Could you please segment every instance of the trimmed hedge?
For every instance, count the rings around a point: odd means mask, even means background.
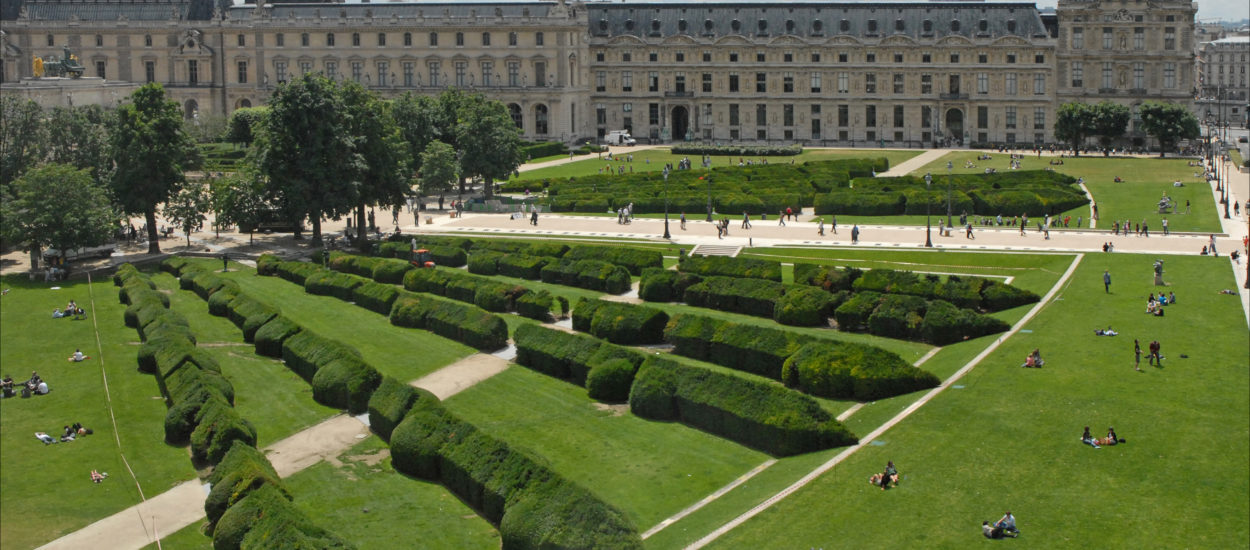
[[[778,146],[760,146],[738,145],[725,146],[692,144],[685,144],[672,147],[672,154],[679,155],[696,155],[701,157],[706,155],[717,156],[793,156],[801,154],[803,149],[801,145]]]
[[[536,292],[527,292],[516,298],[514,305],[517,313],[525,317],[537,320],[541,322],[549,322],[553,320],[552,309],[556,302],[555,297],[545,290],[541,290]]]
[[[663,267],[663,256],[659,250],[653,250],[613,246],[576,245],[571,247],[562,257],[571,260],[593,259],[603,261],[624,267],[634,276],[640,275],[644,269]]]
[[[756,374],[769,378],[780,380],[782,366],[785,360],[811,338],[784,330],[740,324],[689,314],[679,314],[672,318],[665,330],[665,338],[675,346],[673,353],[718,364],[733,369]]]
[[[804,346],[787,360],[783,369],[783,380],[787,386],[798,388],[805,392],[824,397],[835,398],[853,398],[859,401],[869,401],[891,397],[937,386],[941,381],[932,373],[912,366],[898,356],[875,347],[846,343],[831,345],[823,343],[812,343]]]
[[[857,438],[812,399],[780,386],[746,379],[701,368],[687,366],[659,357],[649,357],[639,369],[630,397],[631,411],[641,417],[659,420],[675,420],[777,456],[788,456],[857,443]]]
[[[230,507],[256,490],[264,486],[274,487],[289,497],[284,488],[280,478],[263,452],[240,441],[235,441],[205,481],[212,486],[204,505],[206,516],[210,524],[215,524]]]
[[[506,311],[516,295],[525,292],[525,288],[506,284],[490,278],[466,274],[459,271],[447,269],[415,269],[404,275],[404,288],[411,291],[429,293],[476,305],[484,310],[501,312]]]
[[[303,286],[307,276],[313,273],[324,270],[323,267],[317,264],[306,262],[280,262],[274,267],[275,274],[284,279]]]
[[[887,294],[881,300],[873,312],[869,315],[867,322],[869,332],[876,335],[900,339],[918,339],[920,335],[920,325],[923,319],[927,304],[924,299],[916,296]]]
[[[353,548],[353,546],[314,524],[311,519],[291,503],[289,496],[275,486],[263,485],[240,499],[223,514],[216,524],[213,535],[213,550],[238,550],[250,548],[275,548],[339,550]]]
[[[394,302],[399,295],[400,289],[392,285],[375,282],[365,282],[353,289],[352,301],[357,305],[383,315],[389,315]]]
[[[360,360],[360,354],[356,350],[337,341],[325,338],[307,329],[303,330],[285,339],[282,345],[282,357],[287,367],[302,377],[305,381],[312,382],[318,370],[334,361],[345,358]]]
[[[840,330],[847,331],[858,330],[866,325],[869,317],[882,299],[882,294],[875,292],[858,292],[843,303],[833,312]]]
[[[625,358],[615,358],[598,364],[590,370],[585,383],[588,395],[592,398],[605,402],[627,402],[629,395],[639,365]]]
[[[382,260],[377,260],[369,277],[380,283],[397,285],[402,284],[403,278],[407,271],[416,268],[407,261],[401,260]]]
[[[229,404],[217,399],[207,399],[196,415],[196,427],[190,437],[192,454],[193,458],[211,463],[218,463],[235,441],[241,441],[247,445],[256,446],[256,433],[251,424],[241,417]]]
[[[353,297],[353,290],[367,281],[358,276],[326,270],[319,270],[308,275],[305,280],[304,287],[306,292],[310,294],[332,296],[345,301],[351,301]]]
[[[595,336],[616,344],[629,345],[658,344],[663,341],[664,328],[669,318],[668,314],[658,309],[624,303],[582,299],[575,307],[573,313],[574,328],[586,331]]]
[[[382,375],[373,367],[357,356],[343,355],[319,366],[311,381],[314,399],[323,405],[346,410],[353,415],[367,412],[370,397],[382,380]]]
[[[518,326],[514,336],[517,352],[516,362],[528,368],[591,389],[589,379],[592,371],[610,361],[624,358],[635,370],[645,357],[642,353],[625,347],[614,345],[586,335],[571,333],[530,324]],[[589,393],[592,398],[608,401],[622,401],[620,388],[612,385],[612,381],[604,379],[597,382],[594,390]],[[624,388],[628,392],[628,382]]]
[[[1010,329],[1010,325],[1004,321],[987,315],[982,315],[970,309],[961,309],[945,301],[935,300],[929,302],[924,318],[918,329],[923,340],[938,345],[944,345],[982,336],[1006,331]]]
[[[385,441],[390,441],[393,430],[403,419],[417,402],[427,400],[437,402],[437,397],[425,390],[401,382],[386,375],[369,398],[368,407],[370,429]]]
[[[807,287],[796,285],[785,285],[785,292],[774,304],[773,318],[779,323],[794,326],[818,326],[827,325],[828,319],[832,314],[833,306],[836,301],[834,295],[817,288]]]
[[[289,337],[293,336],[301,331],[301,327],[292,321],[282,316],[278,315],[257,329],[254,335],[255,352],[260,355],[278,358],[282,357],[283,344]]]
[[[282,261],[280,258],[272,254],[262,254],[257,261],[257,274],[264,276],[272,276],[277,275],[277,267]]]
[[[777,302],[785,293],[785,285],[779,282],[760,279],[714,276],[707,276],[702,281],[686,288],[682,299],[689,305],[764,317],[773,317]]]
[[[391,323],[398,326],[427,329],[437,334],[485,351],[497,350],[506,346],[507,336],[507,327],[503,319],[480,308],[430,296],[424,296],[411,293],[403,293],[394,303],[390,316]]]
[[[541,271],[541,278],[543,282],[572,286],[614,294],[622,294],[630,289],[631,281],[630,274],[626,268],[598,260],[575,260],[561,259],[560,261],[547,264]]]
[[[469,273],[486,276],[498,275],[498,261],[506,255],[501,253],[487,250],[479,251],[475,250],[468,258],[467,266]]]
[[[533,280],[540,279],[542,267],[555,260],[554,258],[519,254],[507,254],[498,258],[496,264],[498,274],[522,279]]]
[[[740,277],[764,279],[778,282],[782,281],[781,272],[781,266],[779,261],[721,256],[687,256],[678,266],[679,271],[706,276],[718,275],[728,277]]]
[[[667,302],[679,301],[683,299],[686,289],[702,281],[702,277],[698,275],[660,268],[648,268],[642,271],[639,290],[639,297],[644,301]]]
[[[329,266],[334,271],[349,273],[363,277],[372,277],[373,271],[376,266],[381,260],[377,258],[335,252],[330,255]]]
[[[419,403],[394,431],[391,439],[392,463],[397,471],[426,479],[437,480],[490,521],[499,524],[504,548],[604,548],[641,549],[641,540],[636,529],[623,513],[520,452],[481,432],[472,425],[461,420],[437,403]]]
[[[853,282],[862,275],[863,271],[857,268],[847,268],[800,263],[795,263],[794,268],[794,280],[796,284],[804,284],[818,287],[831,292],[852,290]]]

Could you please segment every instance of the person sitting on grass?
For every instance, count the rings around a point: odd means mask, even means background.
[[[10,375],[6,374],[0,384],[0,389],[4,398],[12,397],[14,393],[15,382]]]
[[[1125,440],[1119,439],[1113,427],[1109,427],[1107,436],[1105,438],[1097,440],[1097,444],[1105,446],[1110,445],[1115,445]]]
[[[1002,528],[993,526],[988,520],[983,522],[982,528],[984,536],[989,539],[1002,539],[1006,536]]]
[[[893,486],[898,486],[899,476],[898,472],[892,461],[888,461],[887,465],[884,472],[884,478]]]
[[[1015,519],[1011,512],[1007,511],[1003,517],[994,524],[994,527],[1002,529],[1005,534],[1013,537],[1018,536],[1019,531],[1016,527]]]
[[[1087,425],[1084,429],[1083,435],[1081,437],[1081,442],[1089,445],[1097,449],[1100,447],[1096,440],[1091,436],[1090,430]]]
[[[73,362],[82,362],[90,357],[84,355],[79,349],[76,349],[74,353],[68,358],[68,361]]]
[[[91,480],[95,483],[99,483],[108,477],[108,473],[101,473],[93,469],[91,472]]]
[[[1040,356],[1040,350],[1035,348],[1026,358],[1025,363],[1020,366],[1027,368],[1040,368],[1043,366],[1044,362]]]
[[[71,427],[67,425],[63,427],[63,434],[60,438],[60,442],[67,442],[74,441],[76,436],[76,431],[71,428]]]
[[[53,313],[52,314],[52,318],[57,319],[57,318],[61,318],[67,316],[67,314],[63,313],[60,308],[55,308]]]

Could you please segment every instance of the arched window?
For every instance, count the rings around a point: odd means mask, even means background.
[[[514,123],[518,129],[524,130],[523,125],[523,115],[521,107],[517,104],[513,103],[508,105],[508,111]]]
[[[548,132],[548,109],[543,103],[535,106],[534,110],[535,118],[535,133],[539,135],[546,135]]]

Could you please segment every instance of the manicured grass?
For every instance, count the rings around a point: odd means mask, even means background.
[[[1054,546],[1088,545],[1093,533],[1105,533],[1117,547],[1243,547],[1250,538],[1247,465],[1250,460],[1250,390],[1245,373],[1250,340],[1237,298],[1216,293],[1235,284],[1225,258],[1169,257],[1169,278],[1179,301],[1161,318],[1144,315],[1142,301],[1151,290],[1148,259],[1123,255],[1087,255],[1068,286],[1019,333],[958,383],[882,436],[883,446],[868,446],[823,477],[715,542],[723,548],[764,547],[780,539],[795,547],[960,547],[981,543],[979,521],[996,519],[1008,508],[1016,514],[1025,541]],[[1133,372],[1133,339],[1162,341],[1165,367],[1142,366],[1143,373]],[[905,478],[899,488],[883,493],[864,482],[888,460],[894,460]],[[1127,444],[1096,450],[1077,442],[1085,425],[1101,437],[1112,424]],[[1039,347],[1048,363],[1041,369],[1018,369],[1022,356]],[[1118,278],[1110,295],[1099,293],[1104,268]],[[1121,333],[1116,337],[1096,337],[1092,330],[1110,325]],[[889,517],[890,530],[873,528]]]
[[[539,180],[546,178],[564,178],[597,174],[606,166],[611,165],[614,170],[624,165],[627,172],[661,171],[669,162],[675,166],[680,161],[691,156],[672,154],[668,148],[656,148],[616,154],[613,161],[606,160],[606,153],[585,158],[561,165],[519,173],[518,181]],[[882,149],[812,149],[808,148],[799,155],[791,157],[766,157],[769,163],[789,163],[792,158],[796,164],[813,161],[887,157],[892,166],[919,155],[922,151]],[[712,156],[712,167],[737,166],[740,157],[736,156]],[[703,169],[697,156],[691,159],[697,169]],[[743,157],[742,161],[753,160],[757,161],[762,157]],[[633,162],[625,162],[628,154],[633,154]],[[532,192],[539,191],[537,187]]]
[[[205,521],[198,521],[170,534],[159,533],[161,537],[159,550],[212,550],[212,538],[204,534],[202,530],[205,525]],[[157,542],[144,546],[142,550],[158,550]]]
[[[123,324],[124,305],[118,302],[116,289],[107,278],[90,285],[78,280],[56,283],[60,290],[49,289],[53,284],[28,281],[24,275],[0,279],[0,285],[10,290],[0,301],[0,365],[19,383],[37,369],[52,390],[49,394],[25,399],[18,397],[0,400],[0,527],[0,538],[5,549],[33,548],[140,502],[139,493],[119,454],[115,436],[120,436],[122,449],[148,498],[196,475],[186,450],[163,443],[165,408],[153,377],[136,371],[137,332]],[[96,432],[77,441],[46,446],[33,437],[36,430],[60,437],[63,426],[79,422]],[[51,319],[52,308],[63,307],[71,298],[86,309],[93,320]],[[119,432],[114,433],[103,385],[101,357]],[[65,361],[76,347],[92,358],[79,364]],[[111,474],[102,484],[91,484],[89,473],[94,469]],[[103,354],[96,348],[97,323]]]
[[[209,315],[207,303],[190,290],[178,290],[177,280],[165,272],[152,276],[161,290],[167,290],[171,298],[171,308],[185,316],[197,338],[197,345],[211,354],[235,389],[235,408],[241,416],[253,424],[257,431],[257,445],[262,448],[332,416],[340,411],[316,403],[313,398],[311,386],[283,364],[281,360],[255,355],[253,345],[243,342],[241,330],[227,319]]]
[[[302,287],[277,277],[261,277],[249,268],[243,268],[226,274],[258,300],[278,309],[303,326],[325,337],[337,340],[358,350],[367,361],[381,372],[402,381],[413,380],[474,353],[474,349],[425,331],[393,326],[386,317],[332,297],[306,294]]]
[[[1219,232],[1220,226],[1211,192],[1212,186],[1201,179],[1202,168],[1187,166],[1191,159],[1181,158],[1104,158],[1100,156],[1085,156],[1077,158],[1063,158],[1064,165],[1052,167],[1058,172],[1083,179],[1099,209],[1098,229],[1110,230],[1114,220],[1127,220],[1139,224],[1144,218],[1152,230],[1162,234],[1161,219],[1165,216],[1158,213],[1158,202],[1165,192],[1179,207],[1177,213],[1166,215],[1172,231]],[[994,167],[1000,172],[1009,171],[1010,155],[993,153],[990,161],[977,161],[975,157],[983,151],[952,152],[912,173],[916,174],[933,173],[935,186],[941,184],[947,161],[953,164],[953,173],[983,173],[985,168]],[[1025,154],[1022,170],[1044,170],[1055,157],[1037,157]],[[1089,207],[1081,207],[1058,216],[1070,215],[1074,226],[1077,216],[1083,216],[1083,227],[1089,226]],[[1190,214],[1183,214],[1186,199],[1192,204]],[[972,161],[976,168],[964,168],[966,161]],[[1173,187],[1174,181],[1182,181],[1184,187]],[[1115,177],[1123,178],[1121,183],[1114,182]],[[1019,214],[1003,212],[1004,217]],[[993,216],[999,214],[992,212],[980,214]]]
[[[391,466],[388,446],[377,437],[371,436],[335,458],[321,462],[284,480],[297,505],[319,524],[361,549],[407,547],[439,549],[492,549],[500,546],[499,534],[493,526],[440,485],[407,477],[396,472]]]
[[[642,531],[709,494],[769,458],[764,454],[680,424],[646,421],[622,410],[609,408],[588,398],[584,389],[514,365],[507,370],[445,401],[448,408],[485,432],[543,457],[556,471],[591,490],[611,504],[620,508]]]

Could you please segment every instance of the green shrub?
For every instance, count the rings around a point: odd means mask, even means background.
[[[628,270],[620,266],[597,260],[571,260],[563,259],[558,262],[549,263],[542,269],[541,276],[543,282],[572,286],[605,292],[612,294],[620,294],[629,290],[631,282]]]
[[[517,349],[517,363],[545,374],[569,381],[580,386],[586,385],[590,371],[603,363],[617,359],[625,359],[636,367],[645,358],[641,353],[631,349],[607,343],[587,335],[571,333],[539,326],[526,324],[517,328],[514,338]]]
[[[555,259],[546,257],[517,254],[507,254],[498,258],[496,265],[498,274],[518,278],[532,280],[541,279],[541,269],[548,263]]]
[[[672,147],[672,154],[678,155],[703,156],[707,155],[718,156],[745,156],[749,157],[768,156],[794,156],[802,153],[801,145],[777,146],[764,146],[734,145],[724,146],[693,144],[684,144]]]
[[[996,281],[989,281],[981,290],[983,308],[988,311],[1000,311],[1020,306],[1038,302],[1041,298],[1035,293]]]
[[[335,297],[345,301],[352,301],[354,289],[368,281],[360,277],[344,273],[323,270],[319,272],[312,273],[307,276],[304,284],[306,292],[317,295],[326,295]]]
[[[613,343],[623,345],[659,344],[663,341],[664,328],[669,319],[668,314],[657,309],[623,303],[598,301],[589,326],[589,333]],[[574,309],[574,320],[578,319],[579,311]],[[578,302],[580,307],[590,301]]]
[[[422,292],[445,296],[445,289],[449,281],[458,274],[449,270],[437,269],[418,269],[407,272],[404,277],[403,286],[407,291]]]
[[[307,519],[298,511],[290,501],[290,496],[276,486],[264,484],[237,501],[224,512],[218,520],[213,531],[213,550],[242,550],[245,537],[262,523],[285,522],[296,524],[307,523]]]
[[[549,322],[553,320],[551,311],[555,301],[554,297],[546,290],[541,290],[537,292],[527,292],[518,297],[515,301],[515,308],[518,314],[528,318],[537,320],[541,322]]]
[[[437,402],[437,398],[428,391],[413,387],[388,376],[382,378],[381,382],[373,392],[368,403],[369,423],[370,429],[385,441],[390,441],[393,431],[418,401],[426,400]]]
[[[215,272],[210,271],[190,272],[191,289],[203,300],[208,300],[211,295],[219,290],[226,288],[236,294],[239,290],[237,283],[222,276]]]
[[[357,305],[383,315],[389,315],[393,304],[399,295],[400,290],[394,285],[371,282],[366,282],[353,289],[352,301]]]
[[[460,422],[440,405],[419,401],[393,430],[390,441],[392,464],[397,472],[427,480],[438,481],[440,477],[439,451],[443,442],[461,433],[459,429]]]
[[[214,464],[218,463],[235,441],[241,441],[248,445],[254,446],[256,441],[256,432],[250,423],[240,417],[235,410],[223,401],[212,399],[208,399],[196,415],[197,425],[190,438],[192,454],[193,458]]]
[[[856,268],[844,268],[811,264],[795,263],[794,268],[794,280],[796,284],[805,284],[819,287],[827,291],[833,292],[852,289],[853,282],[862,275],[863,271]]]
[[[474,274],[486,276],[498,275],[498,263],[500,259],[504,257],[504,254],[487,250],[479,251],[475,250],[469,257],[467,263],[469,272]]]
[[[223,317],[227,317],[230,312],[229,304],[239,295],[237,289],[230,289],[223,287],[207,298],[209,313],[215,316]]]
[[[938,345],[944,345],[982,336],[1006,331],[1010,329],[1010,325],[1004,321],[987,315],[982,315],[970,309],[961,309],[945,301],[935,300],[928,303],[928,309],[919,328],[920,335],[925,341]]]
[[[408,261],[402,260],[378,260],[375,264],[372,273],[370,277],[380,283],[393,284],[401,284],[404,276],[406,272],[415,268]]]
[[[647,268],[641,272],[639,291],[639,298],[645,301],[664,302],[673,302],[677,297],[673,292],[673,287],[677,280],[678,272],[661,268]]]
[[[576,245],[569,248],[567,252],[561,256],[565,259],[577,260],[590,259],[603,261],[626,268],[631,275],[638,276],[645,269],[654,267],[658,268],[663,266],[663,259],[662,254],[659,250],[634,248],[614,246]]]
[[[207,386],[198,386],[185,391],[179,401],[172,403],[166,414],[164,421],[165,442],[171,445],[183,446],[189,443],[192,434],[197,426],[197,416],[204,403],[210,400],[215,400],[225,404],[225,399]]]
[[[170,256],[160,262],[159,267],[161,271],[172,274],[176,277],[190,264],[189,260],[183,257],[177,256]]]
[[[630,400],[632,411],[640,416],[657,419],[671,419],[675,417],[651,416],[653,412],[665,414],[662,391],[670,390],[674,416],[683,423],[764,451],[777,456],[787,456],[856,443],[856,437],[812,399],[777,385],[754,381],[701,368],[687,366],[659,357],[650,357],[640,368]]]
[[[133,265],[129,263],[123,263],[117,267],[112,278],[114,285],[120,287],[124,285],[124,282],[133,277],[139,276],[140,274],[139,270]]]
[[[282,278],[290,282],[303,286],[308,275],[317,272],[325,270],[321,265],[307,262],[299,262],[288,261],[280,262],[275,268],[275,273]]]
[[[628,401],[638,364],[622,358],[618,358],[601,363],[591,368],[586,379],[586,386],[589,397],[604,402],[624,402]]]
[[[300,332],[301,327],[285,317],[278,315],[257,329],[254,335],[255,352],[260,355],[271,357],[282,357],[282,350],[284,342],[290,337]]]
[[[549,548],[606,548],[628,550],[642,548],[642,543],[636,529],[623,513],[600,500],[584,487],[557,478],[541,484],[531,482],[504,514],[499,527],[503,547],[512,549]]]
[[[818,396],[833,398],[851,398],[861,401],[869,401],[891,397],[937,386],[941,381],[932,373],[912,366],[895,354],[874,347],[848,343],[833,345],[813,343],[803,347],[787,360],[782,377],[787,385]]]
[[[742,277],[764,279],[778,282],[782,281],[780,261],[721,256],[688,256],[677,266],[680,271],[704,276],[715,275],[730,277]]]
[[[481,350],[496,350],[506,346],[507,334],[506,323],[498,316],[473,306],[460,304],[443,299],[407,293],[402,295],[395,301],[390,316],[391,324],[412,328],[422,328]]]
[[[888,294],[883,297],[875,310],[869,316],[867,321],[869,332],[875,335],[901,339],[915,339],[919,337],[920,328],[927,305],[924,299],[916,296]]]
[[[716,276],[707,276],[701,281],[686,288],[683,299],[689,305],[764,317],[773,317],[777,302],[785,293],[787,287],[783,283],[760,279]]]
[[[264,276],[272,276],[277,274],[277,269],[282,260],[273,254],[262,254],[257,260],[257,274]]]
[[[835,300],[832,294],[818,288],[787,285],[785,293],[775,303],[773,317],[778,323],[794,326],[820,326],[827,325],[828,319],[832,312],[832,305]]]
[[[313,397],[318,403],[340,409],[345,409],[351,414],[359,414],[367,411],[369,399],[382,380],[381,374],[373,367],[357,356],[344,355],[320,366],[312,378]]]
[[[337,341],[322,337],[311,331],[305,329],[286,339],[282,345],[282,357],[287,367],[298,374],[307,381],[311,382],[319,369],[339,359],[360,359],[359,353],[354,349]]]
[[[227,304],[228,318],[238,327],[242,329],[248,318],[254,316],[267,316],[271,317],[277,314],[277,311],[269,306],[254,299],[250,295],[244,294],[239,294]]]
[[[241,326],[244,342],[253,343],[255,339],[255,335],[258,330],[279,315],[277,311],[271,308],[265,307],[250,313],[246,318]]]
[[[838,329],[846,331],[858,330],[867,324],[869,317],[876,308],[882,297],[880,293],[868,291],[870,292],[858,292],[839,306],[834,312],[834,316],[838,323]]]
[[[365,256],[361,256],[348,254],[332,253],[330,258],[329,265],[332,270],[356,275],[362,277],[372,277],[374,269],[381,259]]]
[[[269,461],[262,452],[241,441],[235,441],[214,469],[206,481],[211,485],[211,490],[205,501],[204,509],[209,523],[213,524],[218,521],[228,508],[263,486],[271,486],[285,493],[280,478]]]
[[[148,338],[140,347],[137,355],[138,371],[150,374],[158,372],[158,364],[168,361],[167,357],[175,357],[184,358],[194,347],[194,342],[180,335],[174,335]]]

